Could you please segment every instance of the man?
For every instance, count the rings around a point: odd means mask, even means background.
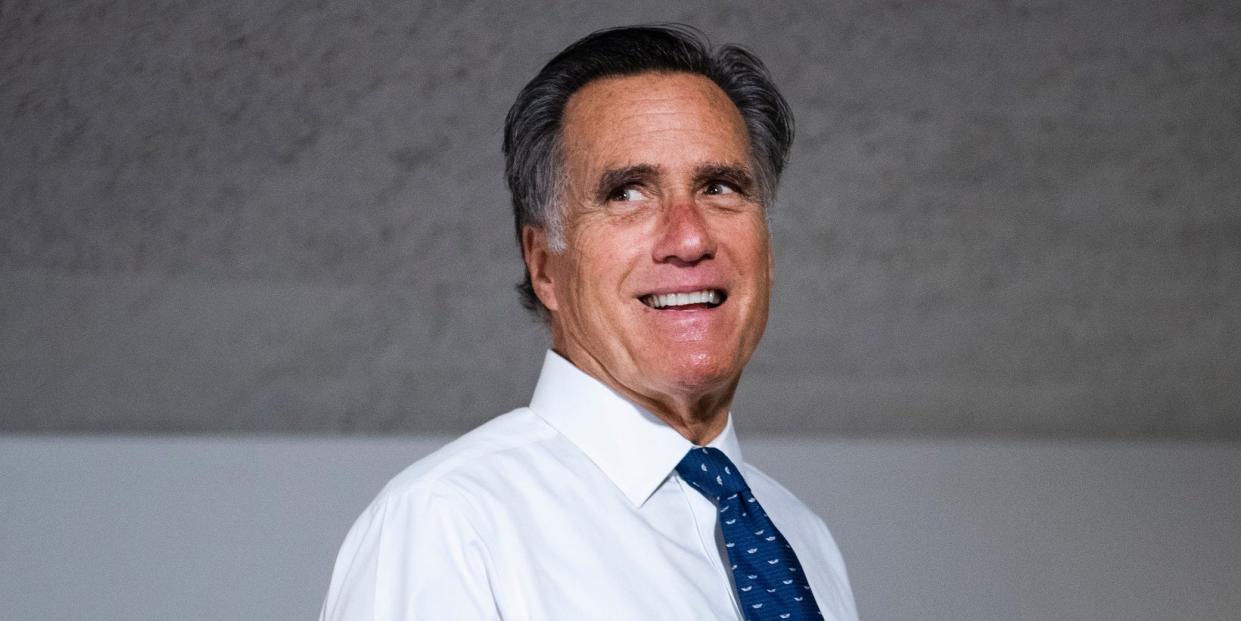
[[[325,619],[857,619],[839,550],[821,520],[782,487],[743,461],[728,409],[738,381],[765,328],[773,270],[766,211],[792,141],[792,118],[757,57],[732,46],[713,53],[683,26],[601,30],[557,55],[519,95],[506,120],[504,152],[526,272],[525,301],[550,325],[552,344],[529,406],[500,416],[415,464],[391,481],[353,527],[342,545],[321,618]]]

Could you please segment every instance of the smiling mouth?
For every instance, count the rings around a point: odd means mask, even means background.
[[[703,308],[714,308],[723,303],[727,296],[723,291],[713,289],[682,293],[656,294],[649,294],[641,297],[640,301],[647,306],[659,310],[685,310]]]

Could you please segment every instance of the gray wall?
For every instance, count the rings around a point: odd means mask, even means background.
[[[526,401],[546,337],[518,308],[512,286],[520,276],[497,154],[502,116],[517,90],[555,50],[596,27],[673,19],[698,25],[719,42],[745,43],[766,59],[798,115],[800,135],[775,218],[778,287],[771,326],[736,403],[741,430],[865,434],[971,434],[1241,438],[1241,10],[1236,2],[697,3],[670,8],[655,2],[603,7],[571,3],[44,2],[0,0],[0,430],[143,431],[459,431]]]
[[[1241,443],[854,439],[843,441],[758,437],[745,444],[746,458],[777,477],[826,520],[843,550],[862,620],[871,621],[1182,621],[1235,621],[1241,606],[1241,485]],[[198,620],[269,621],[314,619],[325,594],[333,559],[347,529],[385,480],[444,440],[422,436],[398,439],[50,437],[0,438],[0,600],[4,619],[76,621]]]

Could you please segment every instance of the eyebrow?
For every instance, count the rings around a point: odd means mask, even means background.
[[[602,203],[606,202],[611,192],[624,185],[639,183],[650,182],[658,179],[662,173],[661,166],[648,164],[638,164],[624,167],[606,170],[602,173],[596,186],[595,195],[596,202]]]
[[[755,182],[754,177],[749,167],[737,164],[717,162],[709,162],[696,167],[694,175],[695,185],[702,185],[709,181],[716,180],[725,180],[737,187],[740,192],[747,197],[751,195]]]
[[[613,191],[621,186],[638,183],[656,183],[663,174],[663,170],[659,165],[649,164],[636,164],[623,167],[605,170],[600,176],[594,192],[595,200],[600,203],[605,202]],[[694,167],[693,182],[696,187],[713,180],[725,180],[735,185],[742,194],[747,196],[751,195],[755,183],[753,175],[748,166],[733,163],[717,162],[707,162]]]

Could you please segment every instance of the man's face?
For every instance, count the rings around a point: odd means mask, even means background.
[[[545,247],[541,231],[528,231],[526,247],[536,292],[551,312],[554,347],[578,366],[613,387],[648,400],[702,400],[724,391],[727,400],[761,337],[767,317],[772,267],[765,211],[759,196],[743,120],[723,91],[705,77],[678,73],[648,73],[593,81],[572,95],[564,112],[563,133],[567,186],[561,203],[568,249],[560,254],[529,250]]]

